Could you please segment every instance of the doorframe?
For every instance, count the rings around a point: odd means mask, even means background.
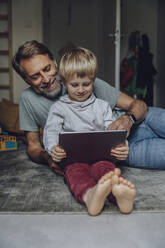
[[[120,48],[121,32],[121,0],[116,0],[116,19],[115,36],[115,88],[118,90],[120,90]]]

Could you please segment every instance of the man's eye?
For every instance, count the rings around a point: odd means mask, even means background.
[[[50,71],[51,67],[50,65],[46,67],[46,69],[45,67],[43,71],[46,72]]]
[[[37,75],[31,76],[30,77],[31,80],[37,80],[39,77],[38,73]]]

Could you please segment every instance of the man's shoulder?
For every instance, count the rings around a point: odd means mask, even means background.
[[[31,87],[24,89],[21,94],[21,99],[25,99],[33,96],[33,95],[37,95]]]
[[[114,87],[108,83],[101,79],[96,77],[94,84],[94,91],[97,92],[101,92],[99,91],[103,92],[107,92],[110,93],[110,92],[114,94],[120,94],[120,91],[118,90]]]
[[[46,98],[46,97],[36,93],[31,87],[29,87],[22,91],[20,99],[20,101],[24,101],[26,102],[30,101],[31,103],[36,102],[40,103],[51,102],[53,103],[53,100]]]
[[[112,86],[107,82],[97,77],[95,78],[94,87],[100,87],[98,88],[103,87],[108,87],[115,88]]]
[[[96,97],[104,100],[109,102],[112,109],[113,109],[117,102],[119,95],[120,97],[121,92],[112,86],[101,79],[97,78],[95,79],[94,88],[94,93],[96,96]]]

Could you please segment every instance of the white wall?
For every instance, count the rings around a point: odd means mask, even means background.
[[[12,2],[12,33],[13,49],[13,53],[14,55],[16,51],[21,44],[22,44],[26,41],[35,39],[39,41],[42,41],[42,0],[27,0],[29,1],[21,0],[15,0],[13,1]],[[28,86],[27,85],[14,71],[13,76],[13,84],[14,98],[14,102],[18,103],[20,95],[23,89],[24,89]]]

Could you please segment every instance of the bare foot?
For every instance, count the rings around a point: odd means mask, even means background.
[[[84,194],[83,199],[87,207],[89,215],[95,216],[99,214],[103,208],[104,206],[105,201],[112,189],[112,185],[111,180],[114,175],[116,175],[117,178],[119,174],[120,176],[120,169],[116,169],[113,171],[111,171],[103,176],[98,182],[97,185],[96,185],[90,189]]]
[[[125,179],[121,177],[118,178],[114,176],[112,180],[113,185],[112,186],[112,192],[116,199],[118,207],[119,207],[121,213],[130,213],[133,209],[133,205],[135,198],[136,192],[135,187],[132,183]]]

